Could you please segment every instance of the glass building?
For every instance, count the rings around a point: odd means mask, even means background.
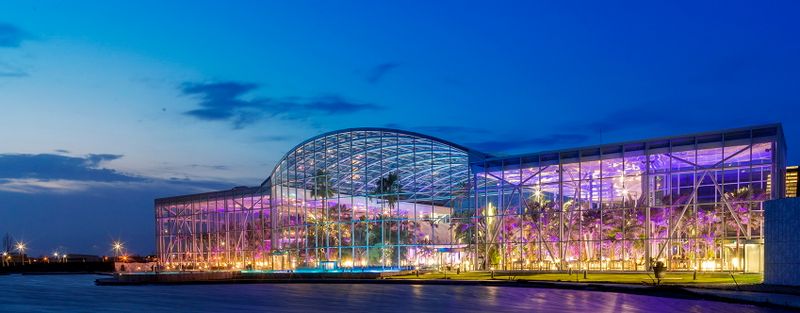
[[[231,190],[166,198],[156,200],[156,244],[160,263],[171,269],[176,268],[202,270],[254,267],[265,267],[271,264],[271,227],[270,192],[268,188],[256,187],[238,187]]]
[[[166,268],[282,270],[308,268],[332,270],[354,268],[381,270],[448,267],[469,270],[582,270],[646,271],[655,261],[662,261],[672,270],[763,272],[763,201],[784,196],[785,145],[780,124],[748,128],[503,157],[494,156],[426,135],[405,131],[375,128],[346,129],[314,137],[289,150],[260,187],[241,187],[226,191],[158,199],[155,203],[157,242],[160,259]]]

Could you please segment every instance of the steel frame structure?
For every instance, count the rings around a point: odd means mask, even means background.
[[[156,201],[156,234],[159,259],[167,269],[192,270],[213,270],[252,267],[265,267],[271,264],[270,230],[271,226],[269,190],[261,187],[239,187],[232,190],[161,199]]]
[[[502,158],[491,158],[474,165],[477,209],[472,213],[479,225],[473,247],[474,254],[487,261],[479,261],[479,268],[554,270],[578,269],[643,271],[659,260],[674,270],[725,270],[761,272],[763,247],[761,202],[783,196],[784,152],[782,133],[779,126],[770,127],[742,129],[619,144],[615,144]]]
[[[314,138],[293,148],[278,164],[271,178],[275,207],[274,245],[289,255],[299,267],[314,267],[322,261],[335,260],[348,267],[400,268],[435,262],[431,250],[443,248],[451,243],[445,231],[437,231],[439,221],[449,215],[454,186],[466,184],[469,179],[469,150],[434,138],[411,133],[378,129],[356,129],[332,133]]]
[[[158,255],[166,268],[199,269],[285,269],[330,267],[386,269],[450,266],[466,269],[505,269],[560,270],[573,269],[643,271],[659,260],[674,270],[723,270],[760,272],[763,247],[761,202],[784,196],[785,145],[780,124],[496,158],[425,134],[378,128],[345,129],[317,136],[297,145],[282,158],[261,186],[155,200]]]

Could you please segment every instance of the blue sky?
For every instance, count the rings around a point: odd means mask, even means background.
[[[179,2],[139,1],[127,3],[42,1],[3,2],[0,19],[0,230],[28,242],[34,254],[57,249],[96,254],[110,253],[110,241],[120,237],[134,253],[153,252],[152,198],[260,183],[284,153],[303,139],[324,132],[346,127],[385,126],[420,131],[492,153],[517,153],[777,122],[784,124],[792,164],[800,163],[792,147],[800,146],[800,93],[800,28],[796,18],[799,6],[796,2],[709,1],[704,3],[667,1],[595,2],[534,1],[504,2],[425,1],[400,3],[343,1],[241,2]]]

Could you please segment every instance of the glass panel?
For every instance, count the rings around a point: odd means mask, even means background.
[[[157,200],[156,205],[156,227],[159,256],[167,269],[288,270],[304,267],[322,271],[335,267],[377,270],[462,268],[467,269],[563,270],[572,269],[646,271],[652,260],[664,261],[671,270],[743,271],[762,264],[760,257],[763,223],[762,201],[770,199],[775,172],[775,142],[766,141],[750,144],[750,135],[723,142],[719,135],[673,139],[518,157],[471,161],[468,151],[424,136],[381,130],[355,130],[326,135],[306,142],[278,163],[267,188],[248,188]]]

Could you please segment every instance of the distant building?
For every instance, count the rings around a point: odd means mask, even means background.
[[[26,255],[15,252],[11,251],[13,252],[6,252],[2,253],[2,257],[4,262],[0,264],[6,265],[13,264],[21,264],[23,261],[27,263],[30,262],[30,258]]]
[[[798,176],[799,166],[788,166],[786,172],[786,197],[798,197]]]
[[[67,257],[67,262],[99,262],[103,261],[103,258],[99,256],[95,255],[75,254],[68,254]]]
[[[155,270],[158,262],[114,262],[114,271],[117,272],[131,273],[142,272],[151,272]]]

